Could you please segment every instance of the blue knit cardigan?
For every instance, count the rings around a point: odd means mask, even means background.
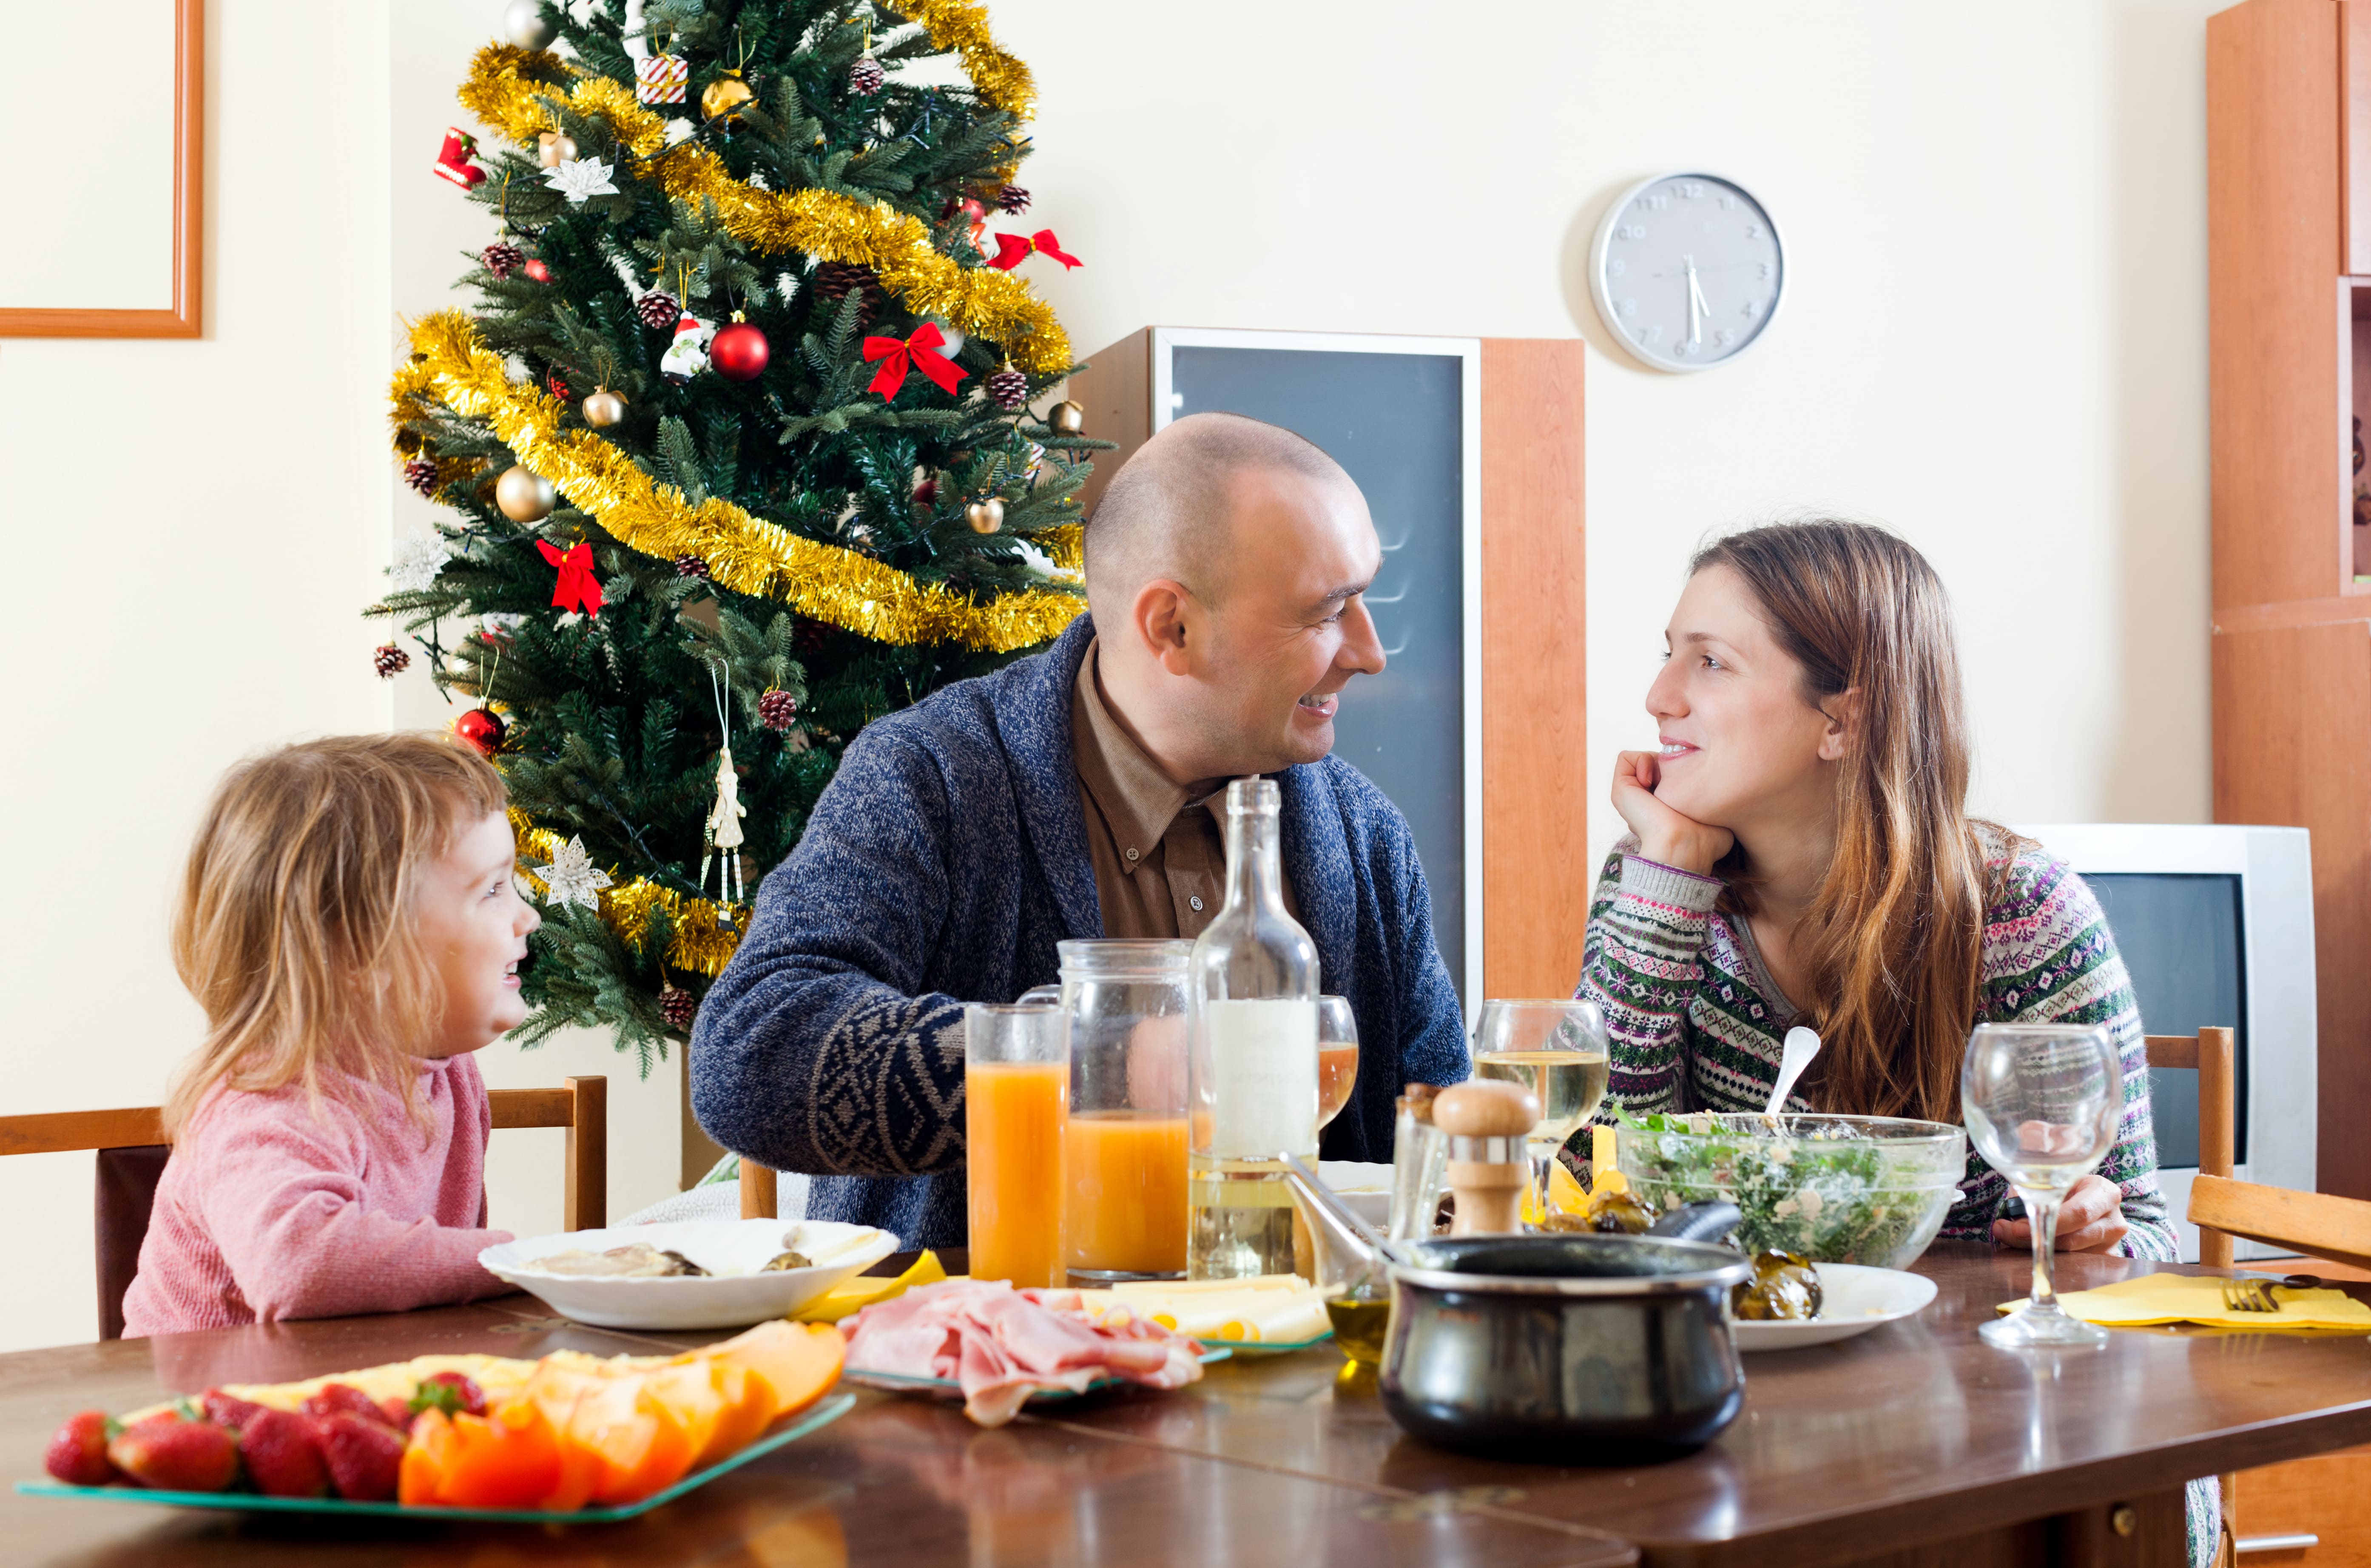
[[[1057,940],[1104,935],[1070,741],[1071,695],[1093,626],[1082,614],[1048,650],[871,722],[851,744],[792,855],[762,881],[748,933],[700,1009],[688,1057],[693,1112],[719,1143],[773,1169],[814,1173],[810,1216],[883,1226],[912,1246],[961,1245],[966,1236],[963,1001],[1004,1001],[1057,978]],[[1323,1140],[1326,1159],[1389,1159],[1396,1096],[1405,1081],[1457,1082],[1469,1071],[1455,992],[1433,940],[1429,899],[1411,832],[1400,812],[1349,763],[1332,757],[1280,774],[1285,866],[1320,957],[1323,986],[1350,999],[1361,1039],[1355,1096]]]

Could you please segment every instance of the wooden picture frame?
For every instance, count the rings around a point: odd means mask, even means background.
[[[166,308],[88,308],[0,307],[0,338],[196,338],[201,336],[202,258],[203,225],[202,161],[204,0],[172,0],[175,18],[171,304]]]

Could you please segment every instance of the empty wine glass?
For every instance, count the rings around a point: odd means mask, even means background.
[[[2121,1060],[2105,1026],[1981,1024],[1972,1032],[1962,1067],[1962,1102],[1966,1126],[1981,1156],[2011,1182],[2024,1201],[2032,1233],[2033,1270],[2030,1297],[2015,1313],[1983,1325],[1979,1333],[1991,1344],[2007,1347],[2104,1344],[2106,1330],[2067,1316],[2058,1305],[2053,1283],[2053,1252],[2059,1210],[2066,1192],[2098,1166],[2114,1144],[2122,1105]]]
[[[1321,1130],[1338,1115],[1350,1099],[1357,1077],[1359,1043],[1355,1016],[1346,997],[1327,995],[1318,997],[1319,1042],[1319,1108],[1318,1125]]]
[[[1475,1075],[1515,1083],[1533,1094],[1540,1114],[1527,1139],[1533,1190],[1526,1210],[1544,1217],[1548,1212],[1549,1169],[1560,1147],[1598,1110],[1609,1082],[1608,1038],[1602,1012],[1592,1000],[1572,998],[1551,999],[1485,999],[1475,1026],[1474,1044]]]

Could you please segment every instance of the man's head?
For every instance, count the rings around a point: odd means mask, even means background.
[[[1336,696],[1354,673],[1381,673],[1385,661],[1361,597],[1381,564],[1380,546],[1362,495],[1345,471],[1318,447],[1288,431],[1239,415],[1209,412],[1175,421],[1133,455],[1109,484],[1085,531],[1086,576],[1105,693],[1138,738],[1179,783],[1275,770],[1320,759],[1331,749]]]

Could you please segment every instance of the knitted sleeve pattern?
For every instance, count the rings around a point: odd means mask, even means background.
[[[2098,1171],[2122,1192],[2122,1212],[2132,1228],[2118,1249],[2130,1256],[2171,1261],[2178,1256],[2177,1240],[2158,1183],[2143,1025],[2132,985],[2097,898],[2076,872],[2030,845],[2007,861],[1997,895],[1987,910],[1978,1009],[1979,1021],[2106,1024],[2122,1060],[2123,1105],[2116,1142]],[[2011,1193],[2007,1182],[1972,1151],[1964,1198],[1949,1215],[1941,1235],[1983,1239]],[[2007,855],[2005,848],[1992,862],[1997,873]]]
[[[1687,1009],[1703,978],[1702,956],[1720,882],[1623,852],[1635,842],[1625,839],[1609,858],[1601,874],[1585,935],[1583,969],[1575,996],[1596,1001],[1606,1017],[1609,1040],[1609,1101],[1637,1113],[1686,1109],[1682,1103]]]

